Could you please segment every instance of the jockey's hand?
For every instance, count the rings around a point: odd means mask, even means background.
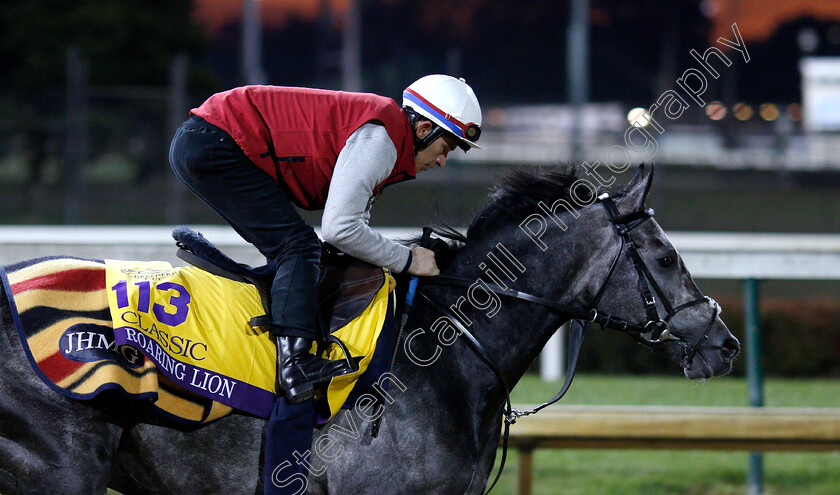
[[[415,245],[411,245],[412,257],[412,262],[407,272],[412,275],[423,276],[437,276],[440,272],[436,264],[434,251]]]

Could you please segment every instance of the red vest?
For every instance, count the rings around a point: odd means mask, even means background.
[[[294,204],[309,210],[323,209],[338,155],[351,134],[364,124],[373,121],[383,124],[397,151],[397,159],[391,174],[373,190],[378,195],[385,186],[401,181],[415,178],[414,145],[411,126],[403,111],[392,99],[372,94],[272,86],[246,86],[213,95],[198,108],[192,109],[191,113],[228,132],[254,164],[267,173],[279,184],[284,185]]]

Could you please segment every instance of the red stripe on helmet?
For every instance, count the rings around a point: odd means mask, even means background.
[[[451,114],[446,113],[430,102],[422,96],[410,88],[406,88],[405,91],[411,94],[439,113],[439,114],[443,115],[445,119],[453,123],[461,129],[463,137],[465,129],[468,126],[457,119],[451,116]]]

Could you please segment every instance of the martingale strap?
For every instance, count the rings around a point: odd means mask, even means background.
[[[554,398],[531,410],[523,412],[512,408],[512,403],[510,397],[510,388],[502,372],[496,363],[478,340],[449,309],[435,301],[423,292],[417,293],[436,310],[448,318],[466,340],[480,358],[485,362],[501,383],[504,391],[505,399],[503,414],[502,455],[497,473],[490,487],[486,490],[485,495],[490,493],[497,483],[505,467],[509,442],[509,435],[510,425],[514,424],[519,417],[534,414],[544,408],[559,401],[569,390],[577,368],[577,364],[585,334],[591,324],[590,321],[573,320],[570,325],[566,376],[564,384]]]
[[[530,410],[526,411],[513,410],[514,420],[526,416],[534,414],[547,407],[561,400],[570,387],[577,369],[577,363],[579,358],[585,335],[591,325],[592,321],[570,320],[568,348],[567,355],[567,367],[565,380],[560,390],[553,398]]]

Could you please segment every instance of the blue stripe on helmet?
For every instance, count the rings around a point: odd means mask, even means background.
[[[460,138],[463,138],[461,129],[457,125],[445,118],[443,114],[433,108],[432,108],[408,92],[403,92],[403,98],[422,108],[431,114],[436,116],[439,120],[445,123],[447,128],[456,136]]]

